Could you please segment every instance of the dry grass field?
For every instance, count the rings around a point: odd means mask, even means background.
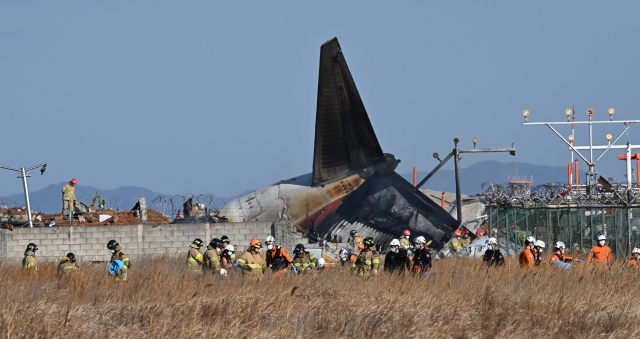
[[[327,270],[317,277],[303,276],[268,277],[260,283],[244,281],[240,279],[195,276],[184,272],[184,259],[156,257],[135,259],[132,263],[129,282],[117,283],[107,276],[107,264],[84,265],[79,273],[67,279],[57,279],[55,263],[40,263],[40,272],[36,277],[22,274],[19,265],[4,262],[0,274],[0,334],[7,338],[189,338],[198,337],[221,338],[570,338],[627,338],[637,336],[640,331],[639,274],[624,269],[621,262],[605,272],[584,265],[568,273],[547,267],[527,272],[518,268],[515,259],[510,259],[506,268],[485,270],[474,259],[449,259],[435,263],[432,273],[425,277],[398,277],[382,273],[376,278],[366,279],[355,277],[339,269]]]

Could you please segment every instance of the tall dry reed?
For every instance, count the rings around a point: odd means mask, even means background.
[[[0,273],[0,333],[7,338],[37,337],[46,338],[131,338],[135,337],[172,338],[208,337],[213,338],[398,338],[628,338],[639,334],[639,273],[627,269],[622,261],[607,270],[598,270],[584,264],[569,272],[546,266],[531,271],[520,269],[514,259],[508,259],[508,266],[497,269],[486,269],[475,259],[449,259],[437,262],[427,277],[402,277],[381,273],[378,277],[367,279],[356,277],[341,269],[328,270],[317,276],[296,276],[268,277],[260,283],[244,281],[238,278],[202,277],[184,272],[184,259],[172,257],[147,257],[134,259],[129,281],[122,283],[109,278],[106,264],[83,264],[80,272],[69,278],[57,279],[55,263],[41,263],[38,276],[24,275],[17,264],[5,263]]]

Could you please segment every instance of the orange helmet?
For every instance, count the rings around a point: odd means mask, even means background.
[[[250,244],[250,248],[251,247],[261,248],[261,242],[259,240],[255,239],[253,239]]]
[[[69,183],[73,184],[77,184],[77,180],[74,178],[72,179],[71,179]]]
[[[403,235],[404,236],[410,236],[410,231],[408,230],[404,230]]]
[[[458,229],[458,231],[457,229],[454,233],[454,236],[459,237],[462,235],[462,231]]]
[[[483,230],[480,229],[476,231],[476,236],[478,237],[482,237],[484,234]]]

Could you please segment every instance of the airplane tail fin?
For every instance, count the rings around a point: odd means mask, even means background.
[[[321,45],[319,78],[317,104],[312,186],[316,186],[325,182],[341,178],[354,171],[383,162],[384,156],[366,111],[348,67],[336,37]]]

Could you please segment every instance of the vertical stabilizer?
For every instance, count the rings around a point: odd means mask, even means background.
[[[384,161],[384,156],[366,111],[339,45],[337,37],[328,41],[321,46],[316,122],[312,185],[316,186],[345,176],[349,173]]]

